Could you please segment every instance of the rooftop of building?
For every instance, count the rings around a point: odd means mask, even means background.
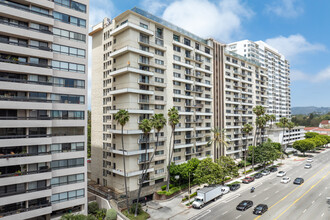
[[[330,120],[323,120],[319,123],[325,125],[326,125],[330,124]]]
[[[326,131],[330,132],[330,129],[323,128],[317,127],[305,127],[304,129],[307,131]]]

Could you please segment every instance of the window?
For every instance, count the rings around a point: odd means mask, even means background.
[[[60,61],[53,60],[52,63],[53,70],[54,69],[65,71],[76,72],[85,73],[85,65],[73,63],[64,62]]]
[[[180,42],[180,36],[173,34],[173,40],[179,42]]]
[[[160,87],[155,87],[155,91],[164,91],[164,88]]]
[[[177,52],[181,52],[181,48],[179,46],[173,45],[173,50]]]
[[[155,154],[156,155],[163,155],[164,154],[164,150],[158,150],[160,151],[156,151]]]
[[[173,98],[173,102],[181,102],[181,99],[179,98]]]
[[[71,47],[55,44],[53,44],[52,47],[53,51],[55,52],[64,54],[74,56],[81,57],[85,57],[85,51],[86,50],[82,49]]]
[[[163,29],[162,28],[158,28],[157,26],[156,31],[156,37],[159,38],[163,38]]]
[[[77,190],[76,190],[54,194],[51,197],[51,203],[53,204],[61,202],[64,202],[70,200],[81,198],[83,198],[85,193],[85,189],[79,189]]]
[[[56,19],[66,23],[72,24],[77,26],[86,27],[86,20],[84,19],[79,18],[62,13],[61,13],[54,11],[53,12],[54,19]]]
[[[164,74],[165,71],[163,69],[155,68],[155,72],[157,73]]]
[[[56,36],[58,36],[70,39],[70,40],[74,40],[86,42],[86,35],[74,32],[68,31],[63,29],[53,28],[53,34]]]
[[[175,64],[173,64],[173,68],[175,69],[179,69],[180,71],[181,67],[182,66]]]
[[[155,77],[155,82],[162,83],[164,83],[164,79],[163,78]]]
[[[175,94],[181,94],[181,90],[174,89],[173,92]]]
[[[181,86],[181,82],[175,81],[173,81],[173,85],[180,86]]]
[[[206,47],[205,48],[205,52],[208,54],[210,54],[210,49]]]
[[[164,110],[164,105],[155,105],[155,109],[162,110]]]
[[[181,156],[177,156],[172,159],[175,161],[181,160]]]
[[[155,50],[155,54],[160,56],[164,56],[164,52],[160,50],[156,49]]]
[[[68,168],[75,167],[84,166],[84,158],[76,158],[74,159],[59,160],[53,161],[51,163],[51,168],[55,170],[58,169]]]
[[[144,24],[145,23],[140,22],[140,26],[146,29],[148,29],[148,25]]]
[[[174,77],[181,78],[181,74],[179,73],[174,72],[173,75]]]
[[[177,61],[181,61],[181,57],[176,55],[173,55],[173,59]]]
[[[164,168],[156,170],[155,169],[155,174],[159,174],[164,173]]]
[[[188,46],[190,46],[191,43],[189,39],[185,38],[184,39],[184,44]]]
[[[69,0],[54,0],[54,3],[59,5],[67,7],[73,9],[77,11],[86,13],[86,5],[79,3],[75,1]]]
[[[199,50],[200,50],[200,44],[196,42],[195,44],[195,48]]]
[[[155,59],[155,63],[160,65],[164,65],[164,61],[163,60]]]
[[[80,174],[75,174],[66,176],[56,177],[55,177],[51,179],[51,186],[57,186],[71,184],[80,182],[84,182],[84,174],[82,173]]]

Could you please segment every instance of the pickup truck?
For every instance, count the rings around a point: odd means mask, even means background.
[[[197,191],[197,195],[195,198],[194,202],[192,203],[192,207],[201,209],[203,207],[209,202],[212,201],[214,201],[221,196],[229,192],[230,190],[231,189],[227,186],[219,185],[216,185],[212,186],[208,186],[201,189]]]

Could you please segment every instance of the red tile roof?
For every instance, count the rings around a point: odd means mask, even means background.
[[[321,128],[317,127],[305,127],[304,130],[309,131],[326,131],[330,132],[330,129]]]
[[[324,125],[330,124],[330,122],[329,124],[330,120],[323,120],[319,123],[322,124],[326,124]]]

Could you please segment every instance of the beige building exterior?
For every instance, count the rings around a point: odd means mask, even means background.
[[[140,9],[134,8],[123,13],[111,20],[107,19],[93,27],[93,31],[89,34],[93,37],[92,66],[92,155],[91,178],[95,181],[110,188],[118,194],[124,194],[124,177],[122,157],[123,153],[121,143],[121,128],[114,120],[114,115],[120,108],[128,111],[130,115],[130,120],[124,128],[124,137],[128,186],[130,201],[136,199],[137,191],[140,183],[139,179],[142,172],[143,162],[148,161],[153,152],[155,156],[150,166],[147,179],[143,184],[142,197],[153,193],[156,187],[163,185],[166,178],[166,168],[169,157],[169,140],[172,129],[167,125],[162,131],[157,152],[154,152],[156,137],[153,129],[149,136],[148,143],[143,139],[142,132],[138,127],[140,121],[155,114],[164,114],[166,119],[168,110],[174,106],[179,111],[180,121],[175,130],[175,142],[173,160],[177,164],[182,163],[192,158],[202,159],[213,155],[211,147],[206,145],[211,135],[213,108],[213,46],[211,41],[203,39]],[[144,155],[147,147],[148,154]]]
[[[87,95],[87,58],[88,10],[89,0],[63,1],[35,0],[33,1],[0,1],[0,198],[0,215],[2,220],[13,219],[59,219],[64,213],[73,212],[87,213],[87,170],[86,165],[87,145],[86,141]]]
[[[249,146],[253,144],[253,140],[255,131],[255,116],[252,110],[256,105],[261,105],[267,109],[267,95],[266,91],[268,83],[268,77],[266,73],[266,69],[262,67],[260,63],[226,50],[226,45],[214,41],[214,113],[215,126],[225,130],[228,146],[226,147],[222,146],[225,152],[218,151],[215,157],[216,158],[222,155],[228,155],[236,159],[243,157],[245,149]],[[242,129],[245,123],[251,124],[254,128],[252,132],[248,134],[242,133]],[[267,136],[265,129],[261,131],[262,138],[266,138]]]

